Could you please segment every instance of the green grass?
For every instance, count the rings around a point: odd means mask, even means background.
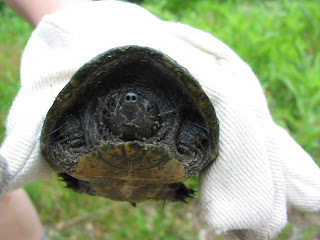
[[[0,142],[3,139],[5,130],[4,123],[6,116],[8,110],[11,104],[13,99],[17,92],[19,87],[19,63],[23,48],[26,43],[29,36],[32,30],[28,25],[19,18],[13,15],[13,13],[6,8],[3,8],[0,13]]]
[[[50,179],[45,181],[32,184],[26,187],[33,201],[36,205],[42,221],[48,230],[48,235],[53,239],[68,239],[76,234],[77,239],[191,239],[197,239],[198,232],[194,227],[190,216],[199,216],[198,208],[194,209],[194,205],[185,206],[179,203],[168,204],[162,209],[162,202],[146,203],[141,203],[135,208],[128,203],[115,202],[104,198],[88,196],[88,195],[75,194],[71,191],[66,189],[60,190],[65,184],[57,181],[54,176]]]
[[[250,65],[259,78],[265,92],[271,112],[276,122],[288,130],[291,134],[313,157],[320,166],[320,64],[320,16],[318,0],[308,1],[240,1],[223,1],[201,0],[196,1],[178,0],[146,0],[141,4],[156,15],[167,20],[183,22],[212,33],[231,47]],[[187,205],[175,203],[166,205],[162,210],[162,203],[144,203],[135,208],[126,203],[120,203],[97,197],[75,194],[70,190],[62,188],[63,184],[54,176],[47,180],[31,184],[26,188],[39,213],[50,239],[200,239],[200,235],[206,235],[210,238],[222,239],[222,237],[209,231],[201,216],[197,200],[193,200]],[[1,7],[0,14],[0,123],[4,122],[8,110],[19,87],[19,63],[23,47],[31,33],[32,29],[6,8]],[[294,233],[298,226],[295,218],[276,239],[287,239],[294,234],[298,234],[298,239],[315,239],[320,233],[320,224],[312,222],[310,215],[298,215],[306,225],[300,233]],[[4,136],[4,124],[0,125],[0,141]],[[188,181],[190,185],[196,186],[197,178]]]
[[[235,50],[252,68],[258,77],[263,87],[268,100],[269,107],[276,122],[291,132],[297,141],[320,163],[320,69],[320,38],[319,3],[315,1],[305,1],[303,5],[301,1],[197,1],[189,1],[151,0],[145,1],[144,6],[155,14],[169,20],[181,21],[213,34]],[[177,8],[176,3],[180,3],[181,8]]]

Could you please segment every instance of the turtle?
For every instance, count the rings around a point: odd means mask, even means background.
[[[196,79],[190,74],[188,70],[167,55],[158,50],[149,47],[129,45],[110,49],[88,61],[74,73],[71,79],[60,92],[46,115],[41,132],[40,144],[43,157],[66,183],[66,187],[76,192],[105,197],[117,201],[126,201],[134,204],[147,200],[186,201],[186,197],[193,197],[194,191],[184,185],[183,181],[198,173],[208,166],[218,156],[219,136],[219,124],[214,107]]]

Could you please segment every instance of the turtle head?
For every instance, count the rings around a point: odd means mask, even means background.
[[[111,131],[117,136],[126,141],[140,140],[144,140],[154,135],[159,126],[159,120],[157,103],[153,102],[150,98],[138,91],[130,90],[125,92],[112,95],[109,100],[107,104],[108,122],[108,126]]]

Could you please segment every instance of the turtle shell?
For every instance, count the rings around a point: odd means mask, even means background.
[[[133,46],[123,46],[106,51],[85,64],[74,74],[72,78],[59,94],[46,116],[41,135],[41,149],[44,157],[53,168],[66,182],[68,187],[75,191],[102,196],[115,200],[128,201],[133,203],[151,199],[156,200],[184,201],[193,191],[185,187],[182,182],[203,169],[217,157],[218,151],[219,126],[214,107],[196,79],[184,68],[168,56],[159,51],[147,47]],[[110,124],[105,112],[111,112],[110,103],[116,96],[133,91],[155,104],[157,109],[150,131],[146,133],[140,129],[138,133],[124,136],[110,129]]]

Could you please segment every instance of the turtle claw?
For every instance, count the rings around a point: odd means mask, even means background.
[[[173,192],[170,195],[171,198],[167,200],[173,201],[177,201],[187,203],[189,203],[185,200],[188,198],[194,198],[193,194],[194,196],[195,191],[186,187],[183,183],[173,183],[175,184],[171,184],[168,186],[172,189],[169,189]]]
[[[185,188],[180,188],[177,192],[176,199],[177,197],[177,201],[181,201],[185,203],[189,203],[185,200],[188,198],[194,198],[194,196],[193,196],[195,192],[196,191],[192,191],[194,190],[188,188],[183,185],[184,187]]]
[[[162,205],[161,210],[163,210],[166,204],[166,200],[163,200],[163,201]]]
[[[78,188],[79,182],[80,181],[76,179],[69,175],[65,173],[61,173],[60,172],[59,177],[61,177],[60,181],[64,181],[66,184],[65,188],[70,188],[74,190],[77,190]]]

